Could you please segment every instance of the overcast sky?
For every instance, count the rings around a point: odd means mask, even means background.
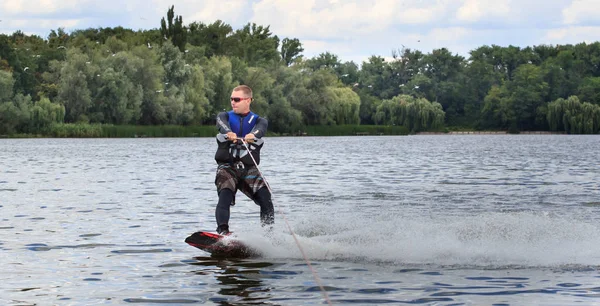
[[[68,32],[78,29],[121,26],[135,30],[158,28],[169,7],[175,5],[175,15],[181,15],[185,24],[195,22],[211,23],[219,19],[237,29],[250,22],[270,27],[271,31],[281,39],[287,37],[300,39],[305,50],[303,54],[308,58],[327,51],[337,54],[343,62],[351,60],[360,63],[372,55],[390,57],[393,50],[405,47],[428,53],[437,48],[446,47],[453,53],[468,56],[469,51],[483,45],[518,46],[522,47],[546,44],[571,44],[600,41],[600,0],[320,0],[203,0],[199,1],[145,0],[118,1],[110,0],[0,0],[0,33],[10,34],[17,30],[47,38],[51,29],[63,28]]]

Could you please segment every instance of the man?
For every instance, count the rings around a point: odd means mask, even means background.
[[[260,218],[262,226],[274,224],[274,210],[269,189],[267,187],[256,166],[260,161],[260,150],[264,142],[261,137],[265,135],[268,125],[268,121],[251,112],[250,105],[253,99],[251,88],[245,85],[241,85],[234,88],[231,95],[232,111],[219,113],[217,117],[217,127],[220,133],[217,137],[218,148],[214,158],[218,164],[215,182],[219,198],[215,213],[218,233],[224,235],[229,234],[230,206],[235,205],[235,192],[240,190],[260,207]],[[242,143],[242,138],[247,144]],[[249,153],[246,147],[250,148]]]

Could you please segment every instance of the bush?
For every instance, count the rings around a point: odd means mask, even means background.
[[[81,123],[71,124],[59,123],[55,123],[50,126],[49,133],[51,137],[66,138],[85,138],[102,137],[102,126],[99,124],[89,124]]]
[[[345,136],[368,135],[408,135],[409,131],[406,127],[402,126],[365,125],[333,125],[331,126],[306,126],[304,132],[309,136]]]

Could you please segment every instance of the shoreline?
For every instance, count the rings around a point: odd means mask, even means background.
[[[331,137],[348,136],[352,137],[369,136],[428,136],[451,135],[599,135],[597,134],[570,134],[563,132],[534,131],[515,133],[509,133],[505,131],[453,131],[451,132],[420,132],[406,135],[377,133],[359,133],[344,135],[312,135],[304,133],[302,134],[267,135],[264,137]],[[215,136],[190,135],[192,136],[153,136],[139,135],[115,137],[80,137],[74,136],[60,137],[56,137],[44,135],[26,135],[14,136],[0,135],[0,139],[39,139],[44,138],[48,139],[53,138],[59,139],[76,138],[84,138],[91,139],[95,138],[99,139],[120,138],[209,138]]]
[[[568,135],[567,133],[563,132],[538,131],[522,131],[518,133],[510,133],[506,131],[453,131],[449,132],[418,132],[413,135]]]

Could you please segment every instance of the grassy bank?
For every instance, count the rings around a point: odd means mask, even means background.
[[[166,125],[160,126],[120,125],[81,124],[56,124],[47,129],[42,132],[35,134],[23,134],[3,135],[3,137],[20,138],[46,137],[61,138],[122,138],[145,137],[214,137],[217,131],[214,125],[194,126],[186,126]],[[339,126],[309,126],[300,131],[291,134],[285,133],[277,133],[269,132],[267,136],[344,136],[377,135],[408,135],[409,133],[405,127],[399,126],[350,125],[341,125]]]
[[[152,126],[135,126],[131,125],[123,126],[116,126],[112,125],[102,127],[103,132],[102,137],[118,138],[139,137],[214,137],[217,133],[215,126],[178,126],[174,125]]]
[[[316,136],[344,136],[377,135],[408,135],[409,133],[408,128],[401,126],[388,126],[366,125],[339,125],[335,126],[307,126],[302,133],[298,133],[299,135]]]

